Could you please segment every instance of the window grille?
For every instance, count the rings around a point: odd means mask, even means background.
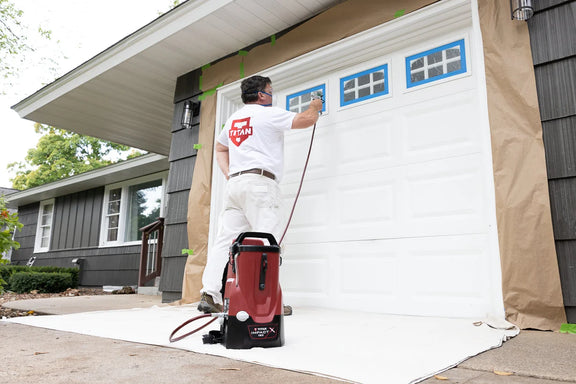
[[[323,84],[286,96],[286,109],[293,112],[299,113],[305,111],[308,107],[311,101],[313,96],[317,95],[326,98],[326,88],[325,84]],[[326,101],[323,105],[322,112],[324,113],[326,110]]]
[[[388,78],[388,64],[384,64],[384,65],[345,77],[340,79],[340,105],[343,106],[359,102],[365,100],[385,95],[389,93]]]
[[[465,44],[464,39],[429,50],[405,58],[406,68],[407,89],[413,87],[464,73],[467,71],[466,65],[465,48]]]

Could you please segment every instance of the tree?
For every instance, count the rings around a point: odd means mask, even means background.
[[[0,264],[3,263],[2,255],[9,251],[12,248],[17,249],[21,246],[19,243],[13,240],[13,235],[16,230],[21,230],[23,225],[18,220],[18,213],[12,213],[7,209],[5,200],[3,195],[0,195]]]
[[[112,164],[118,161],[106,157],[115,154],[118,159],[121,154],[131,150],[128,146],[118,144],[40,124],[35,124],[36,132],[42,134],[35,148],[28,150],[25,161],[8,164],[8,170],[17,176],[11,179],[14,188],[23,190],[41,185]],[[133,149],[128,158],[139,156],[143,153]]]
[[[27,27],[21,23],[22,11],[16,8],[14,4],[9,0],[0,0],[0,78],[3,80],[13,77],[27,60],[27,54],[35,50],[28,42],[28,36],[37,33],[41,38],[50,39],[51,32],[40,27],[34,32],[30,32]]]

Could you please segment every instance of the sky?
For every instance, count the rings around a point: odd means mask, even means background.
[[[170,8],[172,0],[12,0],[16,7],[24,12],[22,21],[30,31],[35,31],[40,27],[53,33],[49,41],[35,40],[30,42],[37,47],[28,66],[24,64],[18,77],[8,89],[2,89],[5,95],[0,95],[0,181],[0,187],[11,187],[10,177],[15,177],[6,170],[8,163],[24,161],[28,149],[35,147],[41,135],[34,133],[33,122],[22,119],[10,107],[32,94],[38,90],[91,58],[153,20]],[[41,62],[40,57],[47,58]]]

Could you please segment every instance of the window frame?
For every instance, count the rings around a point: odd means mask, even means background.
[[[470,70],[468,60],[469,55],[468,55],[467,50],[469,46],[469,40],[465,37],[460,37],[448,43],[443,44],[427,50],[420,51],[410,55],[404,56],[404,63],[405,89],[409,91],[434,84],[439,84],[448,81],[455,80],[470,74]],[[419,58],[428,56],[437,52],[441,52],[457,46],[460,47],[461,68],[456,71],[444,73],[441,75],[415,82],[411,81],[412,70],[411,72],[410,62]]]
[[[52,199],[44,200],[40,202],[38,214],[38,219],[36,229],[35,244],[34,249],[34,253],[47,252],[50,250],[51,243],[53,232],[54,221],[55,205],[55,200],[53,197]],[[44,215],[45,209],[47,205],[52,205],[52,210],[49,225],[42,225],[42,219]],[[43,247],[42,244],[42,231],[44,227],[49,227],[48,245]]]
[[[299,97],[305,94],[314,92],[315,91],[321,91],[323,96],[324,101],[321,113],[324,114],[326,113],[326,105],[328,104],[326,100],[327,96],[326,91],[326,82],[323,83],[316,86],[310,87],[304,90],[289,94],[285,96],[286,104],[286,110],[290,111],[290,100],[294,98]],[[304,111],[299,111],[302,112]]]
[[[339,78],[339,95],[340,99],[339,106],[342,108],[347,107],[368,101],[372,101],[374,99],[391,96],[390,87],[390,63],[388,59],[381,64],[371,68],[367,69]],[[381,71],[384,70],[384,89],[382,92],[374,93],[348,101],[344,101],[345,94],[344,89],[344,84],[350,80],[359,78],[365,75]]]
[[[162,191],[161,195],[160,212],[160,217],[164,216],[166,201],[166,194],[167,172],[165,171],[117,183],[106,185],[104,189],[104,195],[102,205],[99,246],[102,247],[128,246],[141,244],[141,240],[125,241],[126,233],[126,229],[129,206],[128,202],[129,188],[136,185],[157,180],[161,180]],[[116,189],[121,189],[120,204],[118,226],[118,233],[117,240],[111,241],[107,240],[108,229],[107,224],[107,212],[109,201],[110,191]]]

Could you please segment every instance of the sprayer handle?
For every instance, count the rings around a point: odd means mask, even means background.
[[[268,233],[260,232],[242,232],[238,237],[235,242],[235,243],[242,244],[242,241],[246,238],[258,238],[267,239],[269,242],[271,246],[277,246],[278,244],[275,238],[272,234]]]

